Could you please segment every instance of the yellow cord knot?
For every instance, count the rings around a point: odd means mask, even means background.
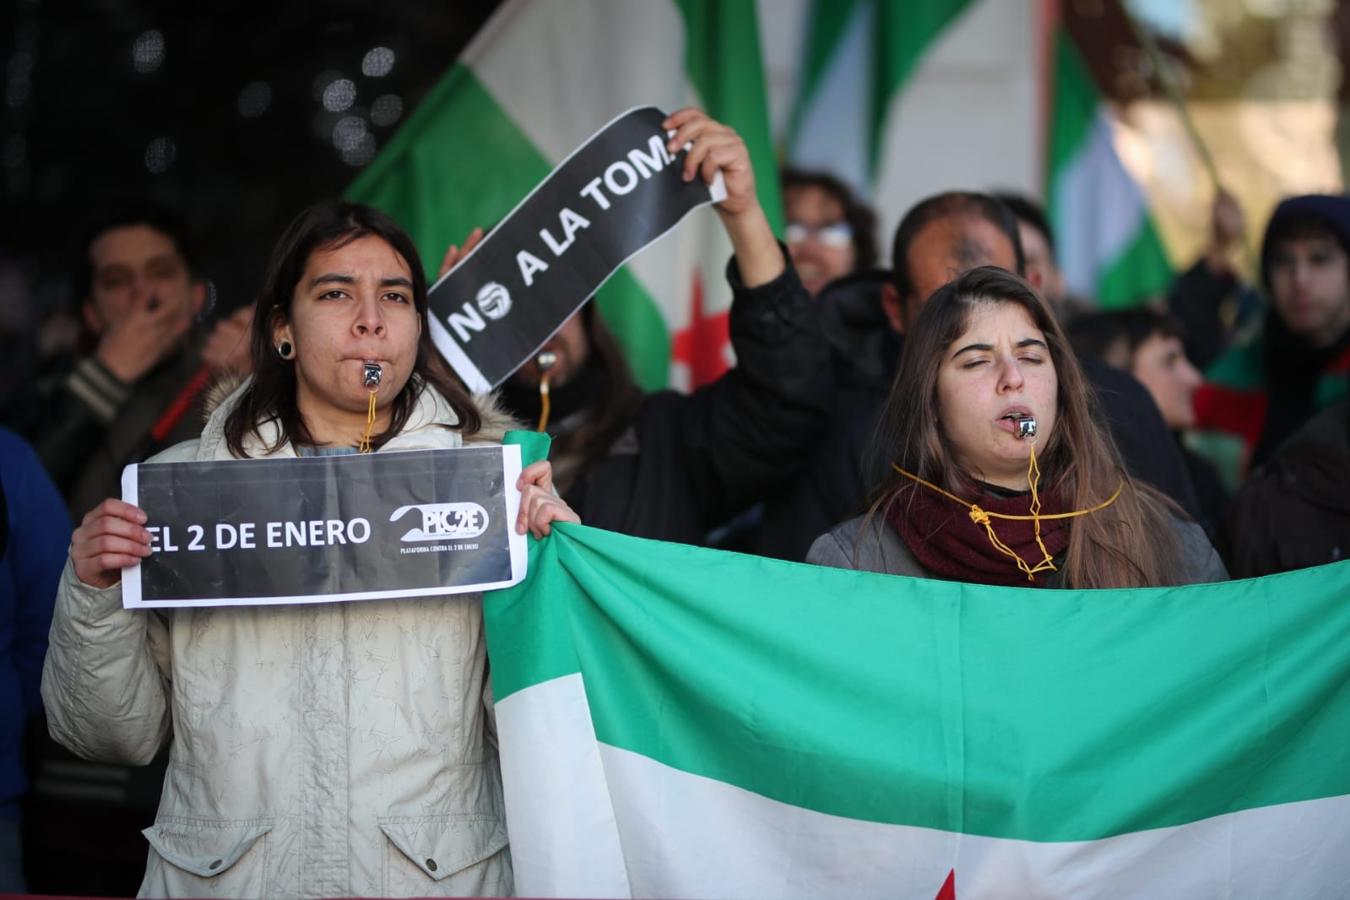
[[[992,546],[1015,562],[1019,570],[1026,574],[1029,581],[1034,582],[1034,575],[1048,571],[1057,571],[1052,558],[1041,537],[1040,528],[1042,520],[1068,519],[1100,511],[1111,505],[1120,495],[1123,489],[1123,479],[1109,499],[1091,508],[1054,514],[1041,515],[1040,510],[1041,505],[1038,491],[1040,472],[1033,443],[1030,448],[1028,479],[1031,495],[1030,515],[1013,515],[987,512],[976,504],[970,503],[943,489],[913,474],[893,463],[892,468],[900,474],[968,508],[971,521],[985,528],[987,536]],[[995,535],[992,523],[993,518],[1009,521],[1032,521],[1034,525],[1034,538],[1044,557],[1034,567],[1030,565]]]

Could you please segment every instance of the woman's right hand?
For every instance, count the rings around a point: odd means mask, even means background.
[[[151,534],[143,525],[147,520],[146,514],[138,507],[114,498],[108,498],[88,513],[73,533],[70,554],[77,577],[85,584],[100,589],[112,586],[120,581],[122,568],[134,565],[151,553],[150,545]]]

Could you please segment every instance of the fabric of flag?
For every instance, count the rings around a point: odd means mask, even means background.
[[[1250,581],[1160,589],[1035,591],[886,576],[756,558],[564,525],[533,547],[527,582],[484,599],[516,889],[528,896],[813,897],[1333,897],[1350,886],[1350,562]]]
[[[1164,294],[1172,282],[1173,270],[1151,214],[1143,190],[1123,164],[1115,149],[1112,118],[1071,35],[1062,29],[1055,33],[1050,131],[1048,139],[1047,212],[1056,233],[1059,262],[1069,293],[1109,308],[1142,304]]]
[[[448,245],[460,243],[473,226],[493,227],[562,160],[599,128],[628,108],[651,105],[670,111],[693,104],[737,130],[750,149],[761,200],[776,230],[782,225],[776,170],[769,132],[755,9],[752,0],[614,3],[591,0],[545,3],[509,0],[497,10],[451,68],[347,192],[349,198],[381,207],[410,231],[432,275]],[[731,299],[722,274],[731,249],[713,211],[702,211],[616,272],[595,297],[643,387],[692,386],[715,379],[729,363],[726,312]]]
[[[789,133],[792,159],[804,166],[828,169],[860,189],[872,186],[888,127],[892,99],[913,74],[924,52],[973,0],[815,0],[808,12],[798,94]]]

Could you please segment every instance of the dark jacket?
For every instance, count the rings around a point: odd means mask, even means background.
[[[733,259],[726,273],[734,295],[730,316],[730,333],[738,364],[717,381],[688,395],[666,390],[645,396],[629,427],[612,444],[607,456],[564,492],[564,497],[588,525],[646,538],[700,544],[711,529],[764,496],[765,490],[800,468],[810,444],[825,426],[832,392],[829,346],[819,336],[816,307],[791,266],[774,282],[752,289],[744,287]]]
[[[1229,347],[1238,333],[1259,314],[1263,306],[1261,299],[1251,288],[1230,275],[1214,274],[1202,259],[1177,277],[1168,293],[1167,306],[1182,327],[1186,356],[1202,372]]]
[[[64,498],[73,520],[78,521],[104,498],[121,496],[121,471],[127,464],[141,461],[163,448],[199,435],[204,419],[200,400],[206,377],[201,372],[200,347],[197,342],[162,362],[135,384],[122,383],[92,356],[82,360],[70,371],[41,383],[24,405],[9,408],[5,422],[30,441]]]
[[[18,819],[19,801],[26,788],[21,754],[23,727],[41,711],[39,689],[57,585],[64,566],[72,528],[63,503],[32,449],[14,434],[0,428],[0,512],[10,524],[8,541],[0,553],[0,818]]]
[[[893,527],[881,516],[853,518],[819,537],[812,545],[806,557],[807,563],[888,574],[930,578],[939,577],[923,567],[917,560]],[[1192,522],[1173,521],[1176,538],[1180,545],[1183,570],[1177,582],[1183,584],[1220,582],[1228,580],[1228,574],[1218,555],[1200,527]],[[1062,587],[1062,569],[1051,576],[1046,586],[1054,588]]]
[[[1252,577],[1350,559],[1350,398],[1322,410],[1282,445],[1266,465],[1259,468],[1234,498],[1224,522],[1220,539],[1230,569],[1236,577]]]
[[[889,272],[877,271],[851,276],[834,283],[818,298],[823,332],[832,347],[837,392],[832,402],[832,421],[800,476],[769,500],[755,548],[758,553],[785,559],[802,560],[815,537],[863,511],[869,491],[886,477],[887,460],[867,458],[902,352],[902,339],[890,327],[880,304],[880,289],[891,277]],[[1131,474],[1161,490],[1195,518],[1199,508],[1179,451],[1147,390],[1128,375],[1097,362],[1080,357],[1084,373],[1096,391],[1112,433]]]

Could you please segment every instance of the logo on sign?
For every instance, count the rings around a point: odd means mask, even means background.
[[[458,502],[401,506],[390,517],[389,522],[397,521],[410,511],[415,510],[421,514],[421,526],[410,529],[399,539],[403,542],[420,542],[468,539],[482,535],[488,528],[488,514],[481,505],[470,502]]]
[[[490,319],[497,320],[507,315],[511,308],[511,297],[507,287],[497,282],[489,282],[480,289],[476,296],[476,301],[480,311]]]

